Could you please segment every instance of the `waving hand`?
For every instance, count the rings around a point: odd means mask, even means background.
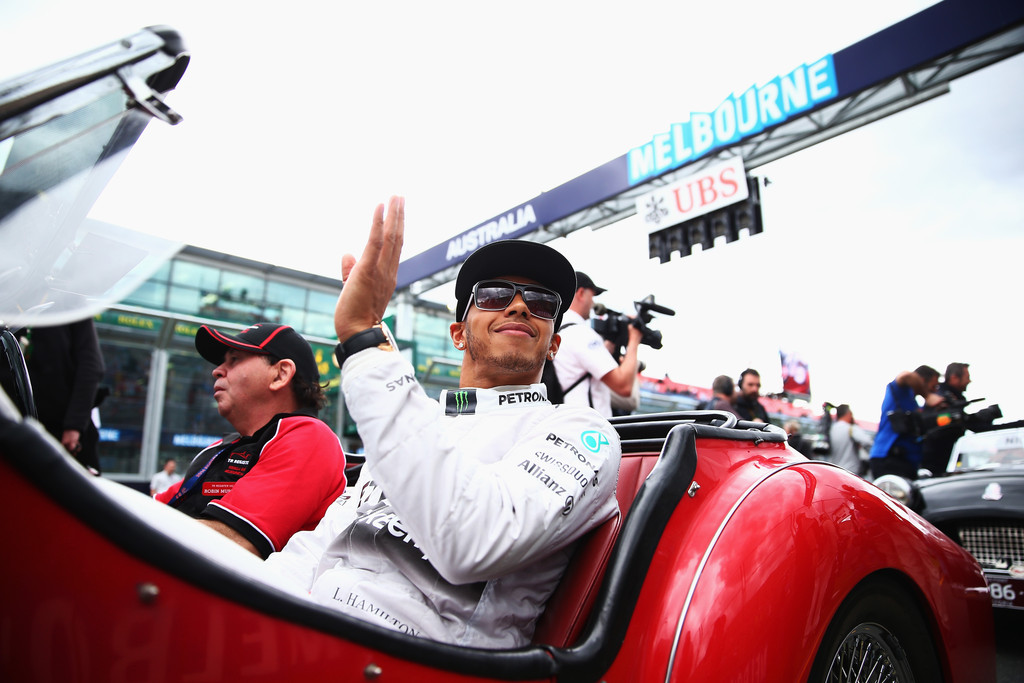
[[[378,205],[374,212],[369,238],[358,262],[352,254],[344,254],[342,261],[342,278],[344,285],[335,310],[334,324],[339,341],[344,341],[354,334],[381,321],[396,286],[397,273],[404,236],[404,197],[393,196],[389,199],[386,215],[384,204]]]

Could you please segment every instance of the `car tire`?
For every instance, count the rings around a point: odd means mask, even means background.
[[[892,681],[902,683],[929,683],[942,681],[942,671],[929,629],[918,605],[906,592],[893,582],[875,579],[862,583],[845,599],[828,627],[808,678],[808,683],[865,683],[871,681]]]

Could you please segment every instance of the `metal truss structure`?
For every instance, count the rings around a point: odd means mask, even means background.
[[[634,215],[636,199],[659,187],[668,185],[725,159],[741,156],[748,171],[932,99],[949,92],[950,82],[1024,51],[1024,26],[1019,25],[902,72],[882,82],[716,151],[686,165],[632,187],[612,197],[544,226],[521,238],[539,242],[547,242],[584,228],[599,229]],[[455,279],[458,269],[455,265],[411,285],[412,294],[422,293]]]
[[[556,222],[527,237],[546,242],[583,228],[599,229],[635,214],[635,199],[661,186],[668,185],[725,159],[740,155],[748,171],[947,93],[951,81],[1024,51],[1024,25],[898,75],[885,82],[753,136],[654,179],[635,186],[623,193]]]

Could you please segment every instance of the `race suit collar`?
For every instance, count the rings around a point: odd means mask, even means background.
[[[540,403],[548,404],[546,386],[542,383],[528,385],[514,385],[491,388],[466,388],[454,390],[442,390],[439,399],[440,404],[444,406],[446,415],[451,416],[484,413],[499,410],[514,410],[527,408]]]

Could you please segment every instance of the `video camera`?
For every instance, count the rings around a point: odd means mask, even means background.
[[[614,344],[616,360],[620,359],[628,343],[628,328],[631,324],[642,332],[641,344],[647,345],[656,350],[662,348],[662,332],[647,327],[652,319],[652,313],[674,316],[675,310],[656,304],[654,295],[650,294],[639,301],[635,301],[636,315],[631,317],[617,311],[611,310],[600,304],[594,304],[593,311],[596,315],[607,317],[593,319],[593,329],[604,339]]]
[[[977,432],[990,429],[994,421],[1003,416],[1000,407],[994,404],[973,413],[966,413],[964,407],[985,399],[974,399],[961,401],[948,401],[946,405],[917,411],[894,411],[888,414],[893,428],[898,434],[915,437],[923,437],[939,429],[957,427]]]

